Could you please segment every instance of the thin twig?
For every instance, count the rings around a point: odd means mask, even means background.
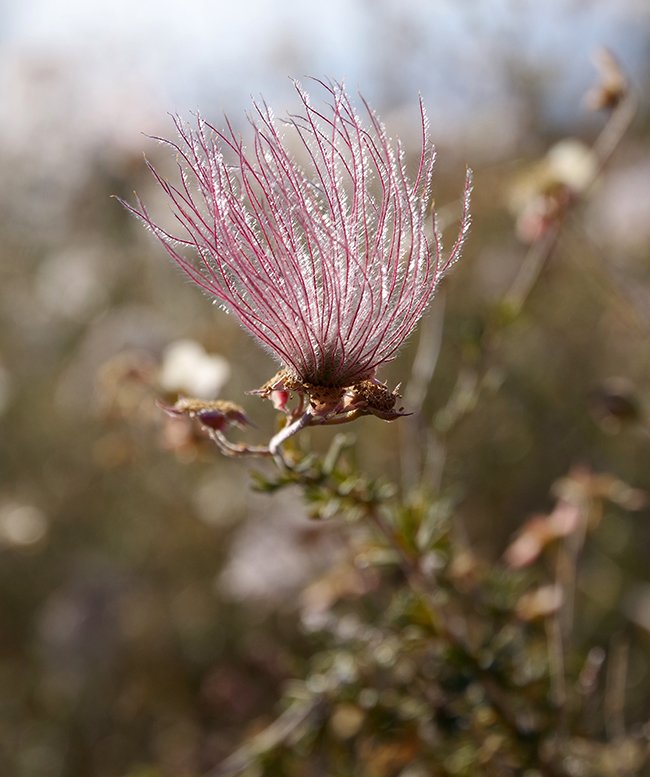
[[[204,428],[212,440],[218,447],[223,454],[230,457],[256,456],[263,457],[268,457],[272,454],[267,446],[253,446],[240,443],[234,443],[227,439],[221,431],[213,429],[203,425]]]
[[[271,438],[268,447],[269,451],[280,468],[286,468],[289,466],[281,451],[281,447],[283,443],[313,422],[313,414],[308,410],[296,420],[284,427]]]
[[[565,669],[565,655],[561,624],[557,613],[546,619],[545,624],[547,638],[551,687],[551,698],[554,705],[563,713],[566,709],[567,695]],[[556,727],[558,730],[563,728],[564,716],[561,724]]]
[[[629,658],[629,643],[621,634],[612,636],[607,665],[605,697],[604,701],[605,723],[608,736],[612,741],[624,738],[626,734],[625,720],[624,716],[626,687]]]
[[[323,701],[321,697],[315,695],[308,700],[294,703],[267,727],[247,741],[244,745],[229,756],[218,766],[209,772],[205,777],[233,777],[245,771],[254,765],[258,758],[278,746],[287,742],[295,732],[311,718],[319,715],[322,707]]]
[[[443,293],[439,293],[432,311],[423,323],[420,333],[416,353],[412,364],[410,377],[405,386],[404,395],[405,406],[413,415],[405,419],[400,427],[401,438],[400,455],[402,485],[405,492],[409,492],[422,479],[424,472],[423,459],[426,454],[428,430],[427,425],[422,423],[421,411],[437,365],[443,340],[445,298]]]

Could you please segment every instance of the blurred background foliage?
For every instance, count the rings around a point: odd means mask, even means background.
[[[247,739],[257,743],[222,773],[314,775],[536,774],[641,774],[650,708],[650,527],[643,493],[649,491],[650,145],[648,109],[650,18],[645,2],[463,3],[338,2],[319,12],[298,3],[193,3],[182,15],[173,4],[84,5],[32,2],[3,5],[0,125],[0,440],[0,754],[2,773],[15,777],[196,777],[217,765]],[[465,164],[475,168],[474,225],[463,261],[449,277],[420,332],[381,377],[404,384],[405,401],[417,414],[388,425],[370,417],[356,422],[336,470],[277,481],[271,467],[220,458],[198,428],[166,418],[153,402],[183,392],[243,403],[256,425],[250,439],[270,434],[275,420],[261,401],[244,394],[267,380],[276,368],[232,321],[187,284],[110,195],[156,197],[141,151],[165,167],[157,146],[139,132],[169,134],[166,112],[196,108],[218,123],[224,109],[237,121],[251,94],[263,93],[280,113],[293,107],[287,75],[339,76],[358,87],[405,142],[417,141],[417,92],[425,96],[438,149],[437,204],[452,228]],[[540,764],[517,750],[525,713],[501,714],[474,662],[483,650],[496,678],[526,676],[520,700],[553,718],[561,672],[580,680],[567,719],[580,721],[563,757]],[[581,190],[592,146],[612,110],[590,111],[583,98],[599,79],[591,62],[597,43],[612,46],[640,97],[638,113],[594,186]],[[511,284],[554,229],[559,230],[519,311]],[[432,614],[452,601],[479,653],[463,652]],[[328,451],[337,434],[323,429],[303,432],[297,451]],[[368,522],[367,504],[385,504],[388,529]],[[554,623],[571,644],[551,654]],[[570,587],[572,613],[557,598]],[[282,708],[288,717],[267,730]]]

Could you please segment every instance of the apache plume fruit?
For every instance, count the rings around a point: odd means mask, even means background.
[[[301,113],[279,122],[265,103],[255,104],[250,121],[253,136],[248,146],[228,121],[223,132],[199,117],[193,129],[175,117],[178,141],[159,139],[177,153],[180,176],[175,184],[148,166],[168,198],[179,227],[173,233],[157,224],[139,197],[135,206],[127,205],[159,239],[175,263],[209,295],[217,299],[279,362],[283,369],[257,393],[272,398],[279,407],[291,392],[308,401],[311,414],[323,420],[358,410],[389,420],[403,414],[394,408],[398,396],[375,378],[377,367],[392,359],[426,310],[443,275],[459,257],[469,225],[470,173],[466,181],[459,237],[445,259],[431,194],[435,155],[428,133],[426,113],[420,100],[421,148],[414,176],[407,175],[406,155],[399,141],[391,140],[379,118],[363,100],[363,118],[357,113],[343,84],[316,82],[326,95],[322,106],[315,107],[301,85],[295,84],[302,106]]]

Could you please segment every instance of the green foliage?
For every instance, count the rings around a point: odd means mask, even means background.
[[[355,522],[349,538],[350,563],[362,576],[375,567],[379,576],[363,607],[343,595],[314,621],[324,647],[310,658],[304,680],[292,683],[285,694],[284,729],[275,737],[264,731],[226,760],[216,774],[316,774],[320,768],[329,774],[388,775],[593,775],[637,774],[647,761],[647,743],[641,720],[628,722],[628,734],[603,741],[609,724],[602,711],[589,720],[584,711],[595,698],[608,709],[625,703],[623,698],[602,702],[602,694],[613,693],[601,675],[618,672],[616,651],[608,657],[608,668],[588,679],[593,648],[607,635],[591,630],[592,648],[575,644],[574,623],[566,620],[582,602],[575,539],[581,543],[580,554],[588,555],[592,536],[624,493],[631,507],[637,506],[628,489],[613,479],[577,471],[555,489],[580,512],[579,521],[555,536],[547,535],[521,571],[517,549],[540,533],[533,520],[511,546],[510,564],[482,562],[453,532],[454,510],[448,501],[430,494],[405,502],[390,485],[353,474],[348,458],[329,452],[325,468],[308,455],[290,470],[270,477],[256,473],[256,485],[263,489],[299,488],[315,517]],[[339,438],[332,444],[338,454],[344,449]]]

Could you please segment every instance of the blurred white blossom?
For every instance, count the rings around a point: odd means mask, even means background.
[[[48,529],[48,521],[44,512],[33,504],[9,503],[0,508],[0,543],[8,546],[23,547],[32,545],[40,541],[46,536]]]
[[[162,390],[169,392],[184,394],[203,399],[210,399],[217,396],[230,376],[230,369],[228,361],[222,356],[215,354],[208,354],[201,345],[191,340],[185,339],[172,342],[164,352],[159,380]]]

